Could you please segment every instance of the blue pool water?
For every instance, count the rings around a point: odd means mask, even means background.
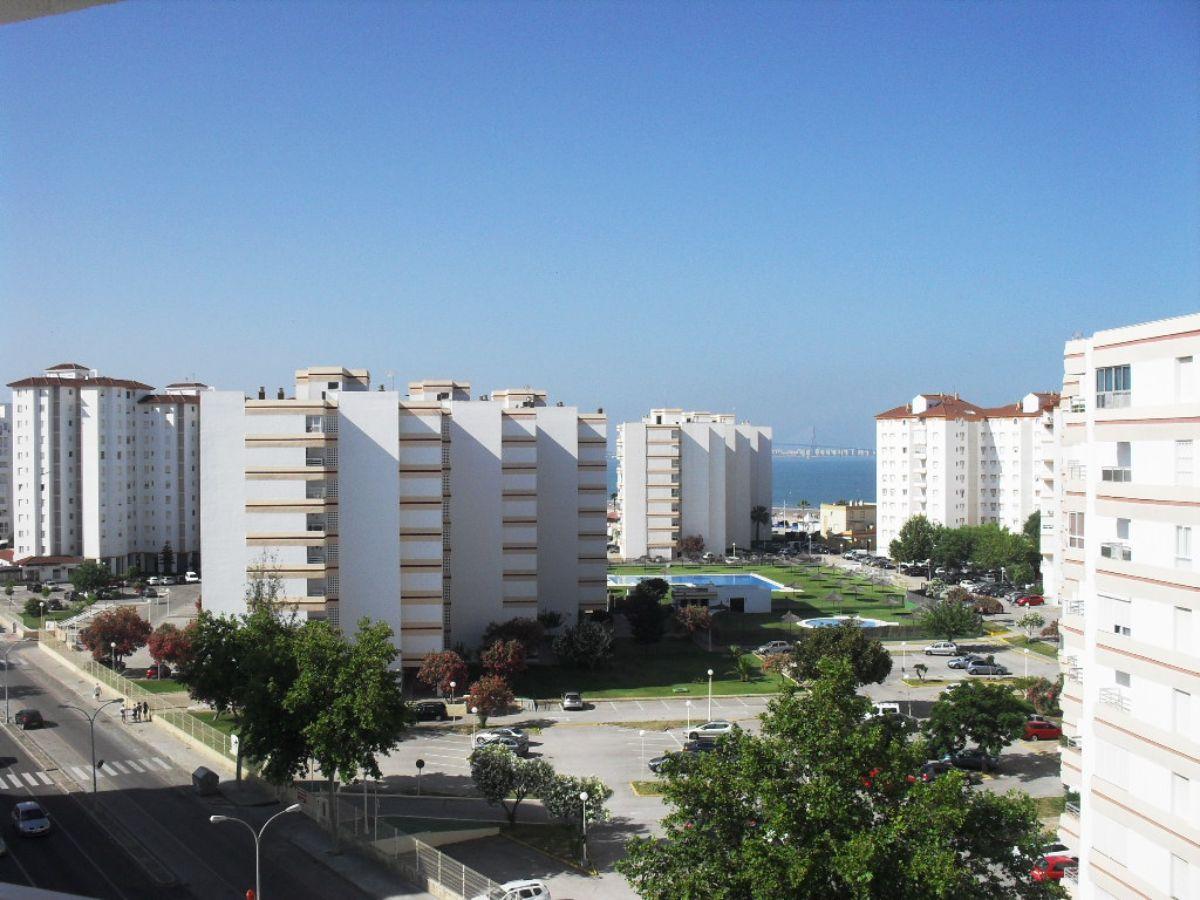
[[[688,585],[722,587],[759,587],[774,591],[787,590],[786,586],[756,574],[742,574],[701,574],[661,576],[671,585]],[[648,575],[644,576],[632,575],[608,575],[608,587],[631,587],[643,580],[659,576]]]
[[[799,623],[801,627],[817,628],[839,627],[844,621],[853,621],[861,628],[876,627],[884,627],[894,625],[894,622],[858,617],[841,616],[839,617],[818,617],[806,619]]]

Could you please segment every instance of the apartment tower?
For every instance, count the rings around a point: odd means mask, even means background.
[[[449,380],[412,381],[407,393],[371,388],[369,372],[335,367],[298,370],[294,395],[246,399],[240,392],[216,391],[203,397],[203,535],[206,545],[205,606],[217,612],[241,612],[248,579],[265,570],[280,577],[283,597],[308,617],[328,619],[350,631],[362,616],[387,622],[397,634],[404,664],[415,665],[428,653],[461,643],[473,648],[489,622],[554,610],[573,623],[581,611],[605,608],[606,425],[603,413],[587,414],[561,404],[549,405],[545,391],[514,388],[472,400],[468,383]]]
[[[733,415],[683,411],[679,409],[654,409],[641,422],[620,424],[618,431],[618,506],[621,518],[620,553],[623,558],[678,558],[683,537],[700,536],[706,549],[720,554],[735,546],[749,548],[757,530],[750,513],[756,507],[772,507],[772,428],[735,422]],[[770,521],[758,526],[760,540],[771,537]]]

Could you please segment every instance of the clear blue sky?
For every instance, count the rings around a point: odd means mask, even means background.
[[[465,377],[480,391],[532,383],[562,400],[628,420],[654,404],[719,409],[775,426],[777,438],[873,444],[873,414],[925,390],[957,390],[980,403],[1011,402],[1026,391],[1060,386],[1062,340],[1081,332],[1200,310],[1200,7],[1193,3],[313,3],[289,2],[129,2],[0,28],[0,296],[4,317],[3,382],[67,359],[159,384],[189,375],[228,388],[288,385],[292,369],[312,363],[370,367],[374,375]]]

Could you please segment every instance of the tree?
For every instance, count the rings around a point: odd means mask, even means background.
[[[597,777],[579,777],[556,774],[541,788],[539,796],[547,813],[566,824],[581,826],[585,815],[588,824],[606,821],[611,817],[606,804],[614,792]],[[588,797],[586,804],[580,798],[580,793],[586,793]]]
[[[163,573],[174,573],[175,569],[175,554],[170,541],[166,541],[161,549],[160,554],[162,569]]]
[[[961,528],[942,528],[938,530],[933,549],[932,561],[937,565],[949,568],[962,568],[971,557],[974,539],[972,530],[968,527]]]
[[[703,536],[697,534],[683,537],[680,542],[680,549],[683,556],[688,557],[698,557],[704,553],[705,547],[705,542]]]
[[[766,525],[770,526],[771,518],[770,509],[762,505],[758,505],[751,508],[750,517],[754,527],[754,537],[755,543],[759,543],[759,531],[761,526]]]
[[[147,649],[156,663],[167,663],[175,667],[190,654],[189,638],[186,632],[171,623],[163,623],[150,634],[147,643]]]
[[[1043,627],[1040,633],[1043,638],[1048,640],[1055,641],[1060,640],[1059,622],[1056,620]]]
[[[112,579],[111,575],[106,565],[95,560],[86,560],[70,572],[69,578],[70,582],[77,591],[90,594],[108,585]]]
[[[707,631],[712,627],[712,617],[708,608],[700,605],[689,605],[680,607],[676,610],[675,619],[688,635],[692,635],[698,632]]]
[[[753,658],[746,654],[739,654],[735,659],[735,668],[741,682],[750,682],[758,670]]]
[[[451,682],[462,688],[466,687],[468,672],[468,665],[459,654],[451,649],[427,654],[423,659],[417,675],[418,681],[433,689],[439,694],[448,695],[452,692]]]
[[[484,675],[469,686],[466,699],[469,708],[476,708],[480,726],[485,726],[489,716],[501,713],[514,703],[514,695],[507,682],[497,675]]]
[[[14,585],[10,582],[5,584],[4,591],[5,595],[10,601],[14,594]]]
[[[567,665],[588,669],[598,668],[606,664],[613,654],[614,642],[612,631],[604,625],[597,622],[585,620],[572,628],[568,628],[554,639],[552,648],[559,661]]]
[[[856,678],[846,659],[823,660],[819,677],[805,690],[786,684],[763,717],[761,736],[739,731],[722,739],[712,752],[698,755],[688,767],[669,767],[663,778],[663,795],[669,811],[662,821],[663,837],[633,837],[616,868],[629,879],[639,895],[650,900],[682,898],[843,897],[858,900],[934,900],[1064,896],[1060,886],[1034,883],[1029,877],[1042,841],[1034,801],[1016,792],[1005,795],[973,790],[961,772],[949,772],[929,784],[910,778],[927,757],[924,742],[911,740],[912,727],[904,717],[869,717],[871,702],[855,693]]]
[[[504,622],[497,623],[492,621],[483,632],[480,647],[487,647],[498,641],[506,641],[515,640],[521,642],[525,647],[527,652],[536,648],[544,637],[544,628],[536,618],[520,617],[515,617]]]
[[[864,630],[851,622],[844,622],[837,627],[809,629],[797,642],[792,654],[796,667],[794,677],[801,680],[810,680],[818,677],[820,661],[829,658],[842,658],[848,661],[859,684],[880,683],[886,679],[892,668],[892,658],[879,640],[868,636]]]
[[[36,595],[27,598],[23,607],[23,611],[26,616],[33,617],[38,617],[42,615],[43,604],[47,602]]]
[[[1028,702],[1014,693],[1010,686],[993,682],[967,681],[942,694],[933,705],[925,730],[931,748],[936,752],[945,753],[956,752],[971,742],[988,754],[995,755],[1021,736],[1031,708]]]
[[[123,606],[106,610],[97,615],[80,634],[80,642],[92,652],[93,659],[101,663],[114,657],[119,660],[145,645],[151,632],[149,621],[143,620],[133,607]]]
[[[181,662],[175,679],[186,685],[192,698],[210,704],[218,716],[234,707],[235,698],[243,680],[238,668],[240,623],[232,616],[215,616],[210,612],[200,612],[195,620],[185,628],[191,650],[189,657]]]
[[[398,657],[391,628],[385,623],[373,623],[367,618],[360,620],[353,641],[348,641],[326,621],[309,621],[297,630],[294,641],[297,676],[284,700],[284,707],[300,722],[300,735],[329,785],[331,805],[335,812],[331,819],[331,830],[337,843],[336,803],[333,803],[336,780],[350,781],[360,774],[376,779],[382,776],[376,757],[394,748],[411,717],[404,701],[399,671],[393,667]]]
[[[933,604],[917,614],[917,624],[933,635],[952,641],[957,637],[978,634],[982,626],[980,617],[970,606],[954,600],[944,599]]]
[[[287,698],[298,677],[296,642],[299,627],[290,616],[285,617],[277,606],[267,603],[257,606],[241,619],[236,635],[238,671],[242,681],[235,688],[233,705],[238,719],[237,780],[241,780],[243,758],[254,761],[268,781],[286,783],[307,764],[309,753],[302,720],[287,708]]]
[[[918,680],[923,681],[928,671],[928,666],[923,663],[916,663],[913,667],[914,672],[917,674]]]
[[[629,623],[633,639],[637,643],[655,643],[661,640],[664,634],[666,613],[659,597],[655,593],[654,589],[644,586],[650,582],[641,582],[629,592],[623,605],[624,614]]]
[[[1052,713],[1059,708],[1059,700],[1064,684],[1063,677],[1060,673],[1054,682],[1042,677],[1037,678],[1026,688],[1025,697],[1037,713],[1044,715]]]
[[[485,670],[506,680],[523,671],[527,668],[526,662],[525,647],[520,641],[514,640],[507,641],[496,641],[485,649],[481,654],[481,663]]]
[[[540,794],[555,777],[554,769],[545,760],[520,758],[505,747],[485,745],[474,750],[469,757],[472,781],[489,805],[500,805],[504,810],[510,825],[515,823],[517,810],[521,802],[528,797]]]
[[[933,550],[938,528],[923,515],[918,515],[909,518],[902,526],[897,538],[892,541],[888,549],[891,558],[899,562],[922,562],[933,557]]]
[[[1027,519],[1024,524],[1022,531],[1024,536],[1029,543],[1036,547],[1040,547],[1041,537],[1041,514],[1040,510],[1035,510]]]
[[[1046,624],[1046,619],[1039,613],[1035,611],[1029,611],[1015,623],[1020,627],[1026,630],[1028,636],[1032,638],[1034,631],[1042,627]]]
[[[996,615],[1001,614],[1005,611],[1003,605],[999,600],[995,598],[983,595],[972,596],[972,607],[977,614],[982,615]]]

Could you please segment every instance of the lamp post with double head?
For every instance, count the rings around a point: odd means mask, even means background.
[[[103,764],[103,759],[97,764],[95,749],[95,721],[99,714],[107,705],[124,702],[124,698],[118,697],[105,701],[91,713],[79,707],[68,704],[60,704],[60,708],[72,709],[81,713],[89,720],[91,745],[91,760],[93,791],[94,797],[97,792],[97,768]]]
[[[242,819],[221,815],[210,815],[210,822],[216,824],[224,822],[236,822],[247,828],[253,836],[255,847],[255,900],[261,900],[262,895],[261,890],[260,844],[263,833],[273,821],[283,815],[301,810],[300,804],[296,803],[271,816],[257,832],[251,824]]]

